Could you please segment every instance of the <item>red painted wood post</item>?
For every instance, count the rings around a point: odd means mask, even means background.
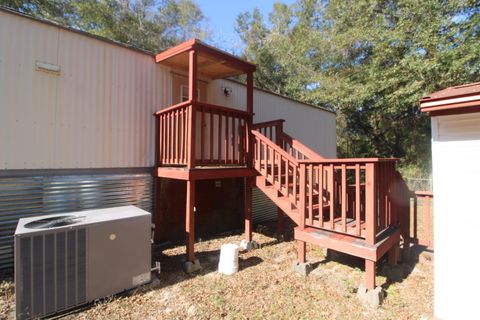
[[[246,177],[245,180],[245,214],[244,212],[245,218],[244,216],[245,222],[245,240],[248,242],[252,241],[252,188],[253,182],[251,177]]]
[[[361,235],[361,190],[360,171],[360,165],[356,163],[355,168],[355,219],[356,231],[357,237]]]
[[[366,210],[365,214],[366,218],[366,242],[371,245],[375,245],[376,235],[377,218],[376,209],[377,209],[376,202],[376,176],[375,171],[376,167],[374,163],[367,163],[366,166],[365,188],[366,198],[366,202],[365,204]]]
[[[299,240],[297,240],[297,246],[298,262],[301,263],[305,263],[306,261],[306,242]]]
[[[313,191],[314,187],[313,174],[313,166],[311,163],[308,167],[308,200],[309,198],[308,205],[308,221],[310,226],[313,225]]]
[[[197,53],[194,49],[189,52],[189,100],[192,101],[192,104],[189,108],[189,142],[188,140],[189,145],[188,168],[195,168],[195,156],[196,158],[195,150],[196,138],[195,140],[196,130],[196,113],[197,91]]]
[[[156,115],[155,118],[155,166],[160,166],[161,162],[160,139],[160,129],[161,131],[160,124],[160,115]]]
[[[331,230],[335,230],[335,223],[334,219],[335,211],[334,213],[335,207],[335,201],[334,180],[334,165],[330,164],[328,172],[328,187],[327,189],[329,193],[329,197],[330,213],[329,211],[330,218],[330,222]]]
[[[319,206],[319,219],[320,227],[323,227],[323,207],[324,203],[323,198],[324,178],[324,169],[322,164],[320,164],[318,168],[318,180]]]
[[[347,189],[346,168],[346,164],[342,164],[341,167],[341,215],[343,232],[347,232],[347,222],[346,218],[347,214]]]
[[[367,163],[366,166],[365,188],[366,198],[366,213],[365,211],[366,219],[366,242],[371,245],[375,244],[376,236],[376,223],[377,225],[376,216],[376,176],[375,171],[376,167],[374,163]],[[367,290],[375,289],[375,271],[376,265],[375,261],[365,260],[365,286]]]
[[[283,211],[278,207],[277,208],[277,234],[283,234],[285,229],[285,215]]]
[[[253,72],[248,72],[247,75],[247,82],[246,103],[247,111],[249,114],[248,118],[246,121],[246,136],[245,155],[247,163],[247,167],[252,168],[252,157],[253,137],[251,133],[253,121],[254,104],[253,97],[253,91],[254,87],[253,80]]]
[[[300,174],[299,181],[299,206],[298,208],[300,213],[299,222],[298,224],[300,229],[302,230],[305,228],[306,218],[306,165],[302,163],[299,166],[299,176]]]
[[[424,200],[425,206],[425,238],[425,242],[428,247],[432,247],[431,230],[431,205],[430,196],[426,195]]]
[[[276,137],[276,144],[282,148],[282,141],[283,125],[283,121],[281,121],[276,127],[275,131]]]
[[[393,266],[397,264],[399,259],[399,245],[400,244],[396,243],[390,249],[388,253],[388,263]]]
[[[186,249],[187,255],[187,260],[193,262],[195,259],[194,251],[195,231],[195,181],[187,180],[186,212],[186,229],[185,227],[187,238],[187,245]]]
[[[376,272],[376,262],[371,260],[365,260],[365,286],[367,290],[371,290],[375,288],[376,286],[375,276]]]

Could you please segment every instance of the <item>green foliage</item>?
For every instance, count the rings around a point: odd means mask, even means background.
[[[81,1],[69,0],[35,0],[31,1],[19,0],[0,0],[1,5],[26,13],[58,22],[64,25],[72,27],[127,44],[150,51],[159,51],[192,37],[205,39],[207,35],[205,29],[205,18],[197,4],[192,0],[163,0],[159,2],[154,0],[85,0]]]
[[[255,8],[252,13],[242,13],[237,20],[237,30],[245,44],[244,55],[259,65],[256,85],[313,103],[327,106],[337,111],[338,143],[339,156],[350,157],[380,156],[401,158],[404,165],[413,165],[428,169],[430,156],[430,133],[429,118],[420,113],[418,101],[422,96],[445,87],[480,80],[480,2],[464,0],[443,1],[425,0],[393,0],[329,1],[301,0],[288,7],[280,4],[274,5],[267,24]]]

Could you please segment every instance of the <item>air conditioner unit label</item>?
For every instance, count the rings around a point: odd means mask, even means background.
[[[137,286],[148,282],[150,281],[150,272],[147,272],[133,277],[132,280],[132,284],[133,286]]]

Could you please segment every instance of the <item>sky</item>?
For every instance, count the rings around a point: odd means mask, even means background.
[[[208,24],[212,32],[211,37],[214,45],[230,52],[238,53],[242,51],[242,44],[240,39],[234,29],[236,18],[239,14],[245,11],[252,11],[254,7],[259,8],[263,16],[267,19],[272,7],[275,2],[282,2],[289,5],[296,1],[293,0],[196,0],[196,2],[200,7],[203,13],[208,20]]]

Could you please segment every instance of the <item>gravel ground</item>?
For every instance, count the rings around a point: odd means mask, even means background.
[[[402,280],[394,282],[386,278],[387,267],[383,266],[377,280],[378,284],[383,286],[387,295],[383,305],[377,309],[361,305],[356,296],[356,290],[363,277],[363,261],[339,254],[325,256],[325,251],[317,247],[308,247],[307,259],[315,265],[315,269],[305,278],[293,272],[291,266],[296,256],[294,241],[279,242],[262,229],[258,229],[263,233],[254,233],[254,239],[262,245],[260,249],[240,254],[239,263],[240,271],[232,276],[225,276],[216,272],[220,246],[225,243],[238,243],[242,238],[241,233],[199,242],[195,247],[204,270],[192,277],[181,270],[181,263],[185,253],[184,246],[179,246],[156,252],[156,258],[161,261],[162,271],[157,280],[151,284],[124,294],[88,306],[74,313],[63,315],[64,319],[266,319],[431,319],[433,311],[433,258],[430,254],[414,252],[410,262],[399,265],[395,270],[407,276]],[[14,299],[14,285],[9,278],[0,283],[0,319],[13,319]]]

